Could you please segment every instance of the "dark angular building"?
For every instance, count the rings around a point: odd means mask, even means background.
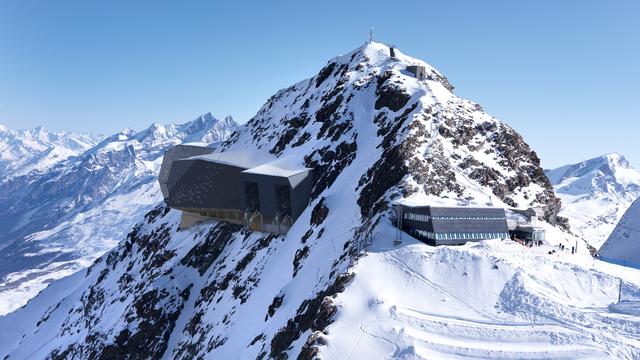
[[[398,220],[398,227],[414,237],[430,245],[456,245],[463,244],[469,241],[476,241],[490,239],[509,238],[509,234],[506,217],[505,210],[500,208],[447,207],[397,205],[395,207]]]
[[[311,190],[311,170],[306,168],[297,168],[280,164],[272,157],[263,153],[251,152],[228,152],[216,153],[211,149],[194,149],[180,145],[167,151],[160,174],[159,179],[164,198],[169,207],[182,210],[182,226],[186,227],[208,218],[213,218],[232,223],[243,224],[254,230],[281,234],[286,233],[308,204]]]
[[[176,160],[184,159],[193,156],[209,154],[215,150],[207,147],[190,145],[178,145],[171,148],[166,151],[162,161],[161,168],[158,179],[163,196],[165,199],[169,197],[169,189],[173,187],[178,179],[181,177],[181,171],[186,170],[186,166],[179,169],[177,168],[172,172],[173,165]]]

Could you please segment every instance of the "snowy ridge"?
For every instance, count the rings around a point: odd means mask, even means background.
[[[29,130],[12,130],[0,125],[0,181],[17,176],[24,175],[33,170],[44,170],[72,156],[77,156],[96,144],[100,137],[92,134],[77,134],[62,132],[50,132],[41,127]]]
[[[500,121],[484,113],[479,105],[456,97],[450,91],[452,87],[444,76],[425,63],[396,51],[396,59],[390,59],[386,45],[374,43],[332,60],[316,77],[298,83],[275,94],[248,124],[246,131],[240,132],[223,144],[224,149],[234,150],[249,146],[282,156],[295,155],[292,160],[306,154],[304,160],[307,167],[314,167],[325,157],[333,157],[331,164],[324,165],[329,171],[316,188],[317,192],[350,162],[353,151],[368,155],[354,158],[361,163],[356,168],[369,168],[369,173],[388,171],[394,166],[399,167],[386,181],[390,184],[365,184],[365,178],[359,186],[366,195],[361,201],[375,200],[391,186],[400,186],[405,195],[426,196],[422,201],[456,204],[495,204],[515,207],[544,206],[549,220],[555,222],[560,203],[553,194],[552,187],[540,167],[538,157],[515,131]],[[405,70],[408,65],[421,65],[427,68],[428,80],[420,81]]]
[[[609,237],[599,250],[599,254],[608,261],[628,266],[640,268],[640,196],[632,204],[622,217]]]
[[[229,136],[238,127],[229,116],[226,120],[217,120],[209,112],[188,123],[177,125],[165,125],[154,124],[140,132],[129,129],[105,138],[94,146],[68,159],[46,168],[29,171],[26,175],[7,178],[0,185],[0,277],[0,314],[8,312],[22,305],[51,281],[85,268],[99,256],[114,246],[142,216],[162,200],[156,180],[162,156],[167,148],[184,141],[219,142]]]
[[[546,173],[553,185],[557,195],[561,198],[563,205],[560,215],[569,219],[571,230],[598,249],[609,236],[618,222],[634,200],[640,197],[640,172],[634,169],[622,155],[614,153],[552,170],[547,170]]]
[[[221,145],[219,151],[260,151],[278,158],[284,166],[304,166],[316,170],[311,202],[284,237],[258,233],[212,220],[180,231],[179,213],[159,205],[116,246],[86,270],[52,284],[22,308],[0,319],[0,358],[110,358],[142,353],[160,359],[219,358],[223,359],[420,358],[500,355],[504,358],[565,358],[572,352],[586,357],[631,359],[639,355],[638,318],[609,311],[615,277],[622,277],[631,293],[639,293],[637,273],[591,259],[584,244],[563,229],[563,224],[556,216],[561,207],[535,153],[513,129],[483,112],[479,105],[457,98],[445,77],[426,64],[396,51],[394,60],[385,44],[371,43],[330,61],[317,75],[276,93],[247,124]],[[416,201],[454,205],[535,206],[544,207],[550,247],[531,249],[509,242],[488,242],[460,247],[427,247],[406,236],[401,246],[393,247],[395,233],[390,205],[394,201]],[[554,283],[570,284],[581,297],[586,279],[594,279],[591,289],[597,296],[581,303]],[[415,64],[427,67],[427,80],[417,81],[405,68]],[[578,255],[546,253],[560,243],[578,247]],[[524,334],[532,346],[515,350],[518,339]],[[530,327],[532,313],[544,318],[539,327]],[[502,354],[490,349],[491,344],[502,345]],[[461,346],[459,338],[474,344]],[[369,233],[374,244],[365,243]],[[611,332],[621,337],[611,341]]]

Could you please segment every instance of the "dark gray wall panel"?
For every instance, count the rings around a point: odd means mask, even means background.
[[[202,160],[179,160],[175,162],[177,167],[180,162],[189,167],[177,183],[171,190],[171,195],[168,199],[169,206],[178,208],[195,209],[241,209],[240,195],[242,192],[240,178],[240,174],[244,169],[228,165],[220,164]]]
[[[172,166],[174,161],[194,156],[208,154],[214,152],[211,148],[192,145],[177,145],[167,150],[164,155],[161,166],[158,178],[162,194],[165,199],[170,196],[170,189],[173,184],[169,185],[168,182],[172,172]],[[173,174],[173,179],[176,180],[179,178],[179,174]]]

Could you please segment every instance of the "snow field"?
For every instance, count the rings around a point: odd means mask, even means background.
[[[336,322],[329,327],[328,345],[322,349],[323,359],[375,358],[384,353],[387,358],[414,359],[448,359],[471,358],[512,359],[595,359],[610,358],[633,359],[640,356],[640,321],[638,307],[629,306],[619,311],[609,309],[610,305],[617,302],[619,277],[622,273],[628,288],[640,289],[640,271],[632,273],[582,254],[572,255],[568,253],[549,255],[544,251],[553,246],[546,246],[535,251],[510,241],[493,240],[456,247],[429,247],[406,238],[401,246],[394,248],[390,240],[393,229],[377,235],[378,242],[366,256],[360,259],[354,270],[356,274],[354,281],[336,300],[341,307]]]

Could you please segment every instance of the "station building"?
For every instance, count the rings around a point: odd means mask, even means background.
[[[214,152],[213,149],[187,145],[179,145],[167,151],[163,160],[159,181],[164,198],[169,207],[182,211],[181,227],[186,227],[203,220],[211,218],[237,224],[243,224],[254,230],[280,234],[285,234],[308,205],[312,183],[312,169],[292,166],[261,152]]]
[[[398,220],[398,227],[414,237],[430,245],[456,245],[463,244],[469,241],[478,241],[488,239],[504,239],[509,238],[509,233],[505,211],[501,208],[447,207],[421,206],[395,205],[396,213]]]

